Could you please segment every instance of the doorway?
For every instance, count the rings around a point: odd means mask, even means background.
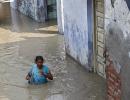
[[[56,20],[57,18],[57,11],[56,0],[45,0],[47,8],[47,20]]]

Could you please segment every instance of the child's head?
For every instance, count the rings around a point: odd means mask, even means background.
[[[36,56],[35,61],[36,65],[37,63],[38,68],[42,68],[44,62],[44,58],[41,56]]]

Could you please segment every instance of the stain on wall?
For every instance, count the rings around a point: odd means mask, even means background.
[[[114,6],[115,0],[111,0],[111,4],[114,9]]]
[[[44,0],[11,0],[11,7],[18,10],[19,11],[24,14],[34,19],[39,22],[45,22],[45,21],[47,14],[46,6]]]
[[[113,22],[109,23],[111,24],[108,24],[107,28],[108,32],[107,33],[109,34],[106,34],[106,38],[107,36],[106,41],[107,50],[109,51],[109,55],[115,64],[115,67],[114,65],[116,72],[120,73],[121,71],[121,65],[118,63],[123,60],[122,59],[121,53],[122,53],[124,48],[122,48],[123,44],[122,45],[123,32],[120,28],[117,23]]]
[[[105,3],[105,21],[106,39],[106,45],[110,58],[113,62],[114,66],[114,68],[119,75],[121,79],[121,84],[122,96],[121,100],[129,100],[130,96],[130,88],[129,90],[130,82],[129,78],[130,68],[130,8],[129,10],[130,6],[129,0],[115,0],[114,5],[114,9],[111,3],[111,0],[106,0]]]

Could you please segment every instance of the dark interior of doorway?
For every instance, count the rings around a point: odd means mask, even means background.
[[[56,0],[45,0],[47,8],[47,16],[46,20],[57,20],[57,13]]]

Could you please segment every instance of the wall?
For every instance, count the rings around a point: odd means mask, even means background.
[[[57,0],[57,17],[58,29],[61,34],[64,34],[64,23],[63,10],[63,0]]]
[[[46,16],[47,16],[46,7],[44,1],[45,0],[11,0],[11,7],[18,10],[19,11],[24,14],[34,19],[39,22],[45,22]]]
[[[10,10],[8,6],[9,6],[9,3],[7,2],[3,3],[0,3],[0,22],[6,20],[10,15]]]
[[[90,12],[88,17],[87,15],[87,1],[89,1],[88,3],[90,4],[92,3],[91,0],[82,0],[82,3],[81,0],[63,0],[63,4],[64,24],[64,32],[65,42],[66,50],[67,54],[68,54],[73,57],[73,58],[84,66],[89,69],[91,69],[92,63],[92,31],[92,26],[91,18],[87,18],[92,16]],[[88,26],[91,29],[89,30],[88,31]],[[89,9],[90,11],[91,13],[91,9]]]
[[[130,96],[130,81],[129,77],[130,69],[130,1],[128,0],[105,0],[105,22],[106,38],[107,64],[107,72],[110,72],[107,74],[108,76],[107,80],[108,84],[108,92],[111,91],[108,94],[108,100],[129,100]],[[121,95],[121,96],[118,95],[122,94]],[[113,80],[113,84],[112,82]]]

